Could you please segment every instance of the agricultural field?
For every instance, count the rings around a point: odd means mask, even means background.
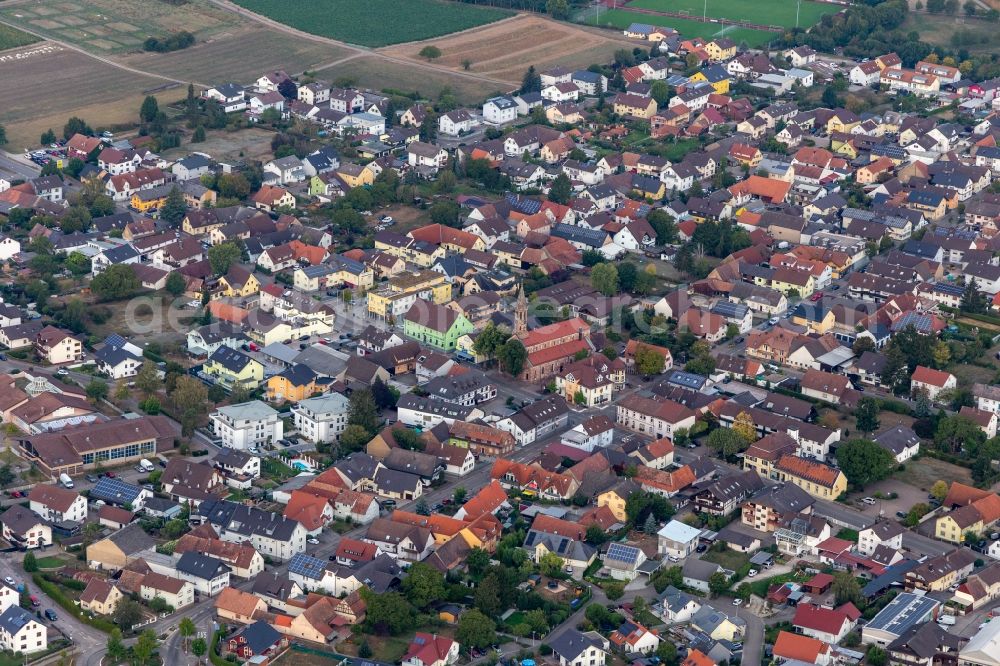
[[[24,48],[29,57],[5,60],[0,56],[0,79],[18,93],[5,95],[2,114],[9,140],[9,149],[14,151],[37,144],[39,135],[50,127],[59,132],[69,116],[80,116],[97,127],[136,121],[139,107],[147,91],[159,90],[157,96],[161,103],[183,97],[186,91],[181,87],[163,89],[164,80],[124,71],[86,55],[55,45],[50,44]],[[38,81],[46,81],[46,86],[31,85]]]
[[[0,17],[8,22],[43,35],[48,38],[66,42],[100,55],[116,54],[142,50],[143,41],[150,36],[161,37],[184,30],[192,32],[199,41],[230,32],[242,26],[243,20],[232,13],[212,5],[206,0],[190,0],[187,4],[175,5],[157,0],[144,0],[140,2],[124,2],[120,0],[32,0],[10,6],[0,5]]]
[[[514,15],[510,11],[439,0],[338,0],[335,11],[320,11],[314,3],[292,2],[285,0],[233,0],[240,6],[299,30],[353,44],[374,47],[432,38],[491,23]]]
[[[632,12],[625,10],[610,10],[600,13],[599,26],[623,29],[634,23],[642,23],[675,28],[684,38],[697,37],[708,39],[725,36],[738,44],[744,42],[751,47],[757,47],[765,44],[775,37],[777,33],[724,25],[717,23],[707,23],[700,21]],[[592,19],[588,19],[587,24],[591,25]]]
[[[632,0],[626,7],[668,12],[684,12],[693,16],[742,21],[787,28],[796,26],[796,3],[775,1],[763,2],[756,0],[708,0],[707,4],[702,0]],[[816,24],[824,14],[833,14],[841,10],[840,6],[825,3],[804,1],[800,3],[799,16],[799,26],[805,28]]]
[[[456,97],[460,103],[477,104],[487,97],[505,92],[506,86],[500,83],[467,78],[445,71],[423,68],[419,65],[390,61],[373,54],[360,57],[330,68],[316,70],[317,77],[328,81],[341,80],[350,81],[352,85],[377,91],[389,89],[406,92],[419,92],[422,97],[436,99],[442,90],[449,89]]]
[[[495,78],[517,86],[529,64],[540,70],[561,66],[585,68],[591,64],[611,61],[615,50],[623,48],[623,41],[610,38],[599,31],[593,31],[532,15],[522,14],[510,20],[460,34],[427,41],[441,50],[442,55],[433,61],[433,65]],[[418,53],[425,43],[399,45],[380,50],[383,54],[423,62]]]
[[[133,53],[115,58],[120,62],[134,68],[183,80],[210,85],[223,81],[233,81],[249,84],[268,69],[282,69],[293,75],[335,62],[352,52],[346,48],[318,41],[301,39],[268,27],[249,25],[198,43],[188,48],[168,53]]]
[[[37,37],[6,25],[0,25],[0,51],[28,45],[40,41]]]

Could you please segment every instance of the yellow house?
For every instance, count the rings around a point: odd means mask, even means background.
[[[151,549],[156,545],[145,533],[136,522],[126,527],[113,533],[108,537],[87,546],[86,551],[87,562],[92,569],[118,570],[133,561],[140,558],[145,551],[144,545]]]
[[[794,455],[786,454],[779,459],[774,469],[779,480],[792,482],[813,497],[833,501],[847,490],[847,478],[841,470],[819,462]]]
[[[479,354],[474,350],[474,341],[471,335],[466,334],[459,337],[456,341],[456,352],[463,352],[473,359],[473,362],[478,365],[488,360],[489,357],[485,355]]]
[[[351,188],[374,184],[375,174],[363,166],[355,163],[345,162],[336,171],[337,175]]]
[[[377,237],[375,241],[375,249],[408,262],[413,263],[423,268],[428,268],[434,265],[438,260],[443,259],[447,250],[441,245],[416,240],[408,237],[392,234]]]
[[[703,628],[697,627],[706,633],[714,640],[720,640],[735,641],[742,637],[742,632],[741,628],[736,626],[728,617],[723,616],[723,620],[713,627],[707,626]]]
[[[204,235],[221,228],[225,224],[211,210],[201,211],[196,210],[188,213],[182,221],[182,230],[189,235],[198,236]]]
[[[520,251],[517,246],[505,243],[497,243],[491,249],[492,253],[496,255],[499,261],[513,268],[521,268],[522,264],[520,257]]]
[[[169,194],[169,190],[163,187],[147,190],[139,190],[133,193],[130,202],[130,206],[135,210],[141,213],[147,213],[159,209],[166,201]]]
[[[80,595],[79,604],[81,609],[90,611],[95,614],[104,615],[109,615],[113,613],[118,603],[124,595],[117,587],[97,578],[92,578]]]
[[[607,506],[616,519],[624,523],[628,520],[626,509],[627,500],[633,489],[627,486],[617,486],[606,491],[598,495],[597,502],[598,508]]]
[[[216,383],[230,387],[239,384],[250,390],[256,389],[264,380],[264,367],[261,363],[240,351],[222,345],[213,353],[203,366],[202,371],[215,379]]]
[[[855,141],[839,136],[839,135],[835,138],[831,138],[830,150],[836,154],[852,160],[858,157],[858,152],[854,142]]]
[[[837,132],[848,133],[860,123],[860,119],[853,113],[848,112],[845,114],[835,114],[828,120],[826,128],[828,135]]]
[[[727,73],[721,66],[714,65],[694,73],[688,80],[692,83],[697,83],[702,82],[710,84],[717,94],[728,94],[730,87],[730,80]]]
[[[805,316],[799,313],[799,309],[796,309],[791,319],[793,323],[808,328],[813,332],[821,335],[829,332],[837,321],[832,310],[824,310],[820,305],[813,306],[807,305],[802,308],[805,312]]]
[[[657,110],[657,102],[652,98],[630,93],[620,93],[613,99],[613,109],[616,114],[622,116],[630,116],[647,120],[653,116]]]
[[[260,290],[260,284],[258,279],[250,272],[238,265],[232,266],[227,274],[219,279],[219,291],[215,293],[215,297],[245,297],[257,294]]]
[[[958,544],[963,544],[966,532],[981,534],[985,526],[979,513],[970,504],[954,510],[948,514],[937,519],[935,526],[935,538]]]
[[[666,193],[665,184],[663,181],[653,178],[642,178],[633,181],[633,189],[641,195],[654,200],[659,200],[664,198]]]
[[[737,52],[737,45],[731,40],[727,38],[721,38],[707,43],[703,48],[712,62],[722,62],[734,58]]]
[[[313,396],[322,389],[316,383],[317,374],[303,364],[296,364],[287,368],[279,374],[273,375],[266,381],[266,392],[267,400],[271,402],[297,402]]]
[[[452,300],[452,284],[448,282],[442,274],[427,269],[411,274],[404,274],[390,280],[386,287],[368,293],[368,313],[384,318],[390,315],[398,316],[406,311],[417,298],[430,301],[441,306]]]
[[[800,297],[807,297],[815,292],[815,280],[809,272],[792,269],[778,269],[772,277],[770,287],[785,294],[795,290]]]

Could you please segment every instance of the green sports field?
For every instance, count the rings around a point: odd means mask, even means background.
[[[636,13],[625,10],[612,10],[605,12],[601,12],[599,25],[621,29],[628,27],[631,23],[643,23],[674,28],[685,38],[699,37],[710,40],[724,35],[737,43],[745,42],[752,47],[757,47],[767,43],[779,35],[770,32],[736,27],[685,19]],[[589,19],[584,24],[593,25],[593,19]]]
[[[693,16],[723,19],[738,21],[746,21],[764,25],[790,28],[796,26],[796,3],[790,0],[707,0],[707,10],[705,0],[633,0],[626,6],[657,11],[686,12]],[[799,27],[807,28],[817,23],[824,14],[833,14],[840,10],[839,6],[825,3],[802,1],[799,11]]]
[[[515,14],[509,11],[444,0],[338,0],[323,3],[298,0],[233,0],[240,6],[299,30],[353,44],[374,47],[433,38],[497,21]]]

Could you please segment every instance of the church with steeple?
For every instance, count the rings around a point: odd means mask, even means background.
[[[567,365],[573,362],[577,354],[584,351],[591,352],[590,325],[579,317],[528,330],[528,303],[522,286],[519,291],[514,311],[514,327],[513,336],[522,342],[529,355],[519,379],[531,382],[538,382],[556,375]]]

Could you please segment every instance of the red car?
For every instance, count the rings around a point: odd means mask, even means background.
[[[12,491],[11,493],[11,497],[18,498],[22,497],[22,493],[19,491]]]
[[[810,300],[814,302],[819,300],[822,299],[824,295],[823,292],[815,292],[810,298]]]
[[[106,471],[108,472],[105,472],[104,476],[108,478],[114,478],[116,477],[115,473],[111,471]]]

